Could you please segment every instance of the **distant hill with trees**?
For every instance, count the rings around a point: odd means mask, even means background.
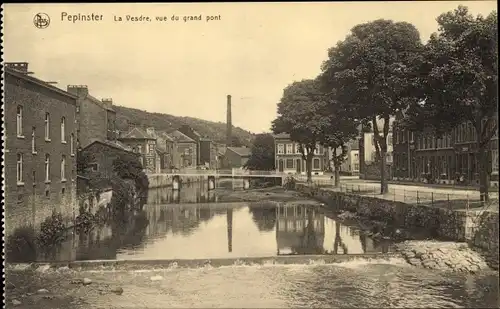
[[[172,130],[177,129],[183,125],[188,125],[202,135],[211,139],[215,142],[225,144],[226,142],[226,123],[209,121],[190,117],[182,117],[159,113],[153,113],[137,109],[120,106],[113,106],[117,114],[116,125],[118,130],[123,131],[128,130],[130,124],[145,127],[153,127],[157,130]],[[233,126],[232,133],[234,146],[251,146],[254,138],[254,134],[241,128]]]

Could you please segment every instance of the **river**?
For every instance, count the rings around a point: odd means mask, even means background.
[[[78,290],[73,293],[83,293],[88,305],[81,308],[123,308],[252,307],[256,308],[315,307],[343,308],[350,307],[372,307],[413,308],[418,307],[447,308],[498,307],[498,272],[470,275],[433,271],[411,266],[400,259],[375,261],[357,260],[336,264],[322,264],[320,258],[311,264],[301,265],[235,265],[215,267],[187,268],[178,267],[155,270],[137,270],[84,271],[79,275],[90,278],[98,284],[122,286],[125,292],[121,296]],[[347,226],[338,222],[321,209],[310,205],[295,205],[260,202],[255,203],[221,200],[217,193],[192,185],[183,188],[180,193],[167,189],[151,190],[144,208],[142,222],[122,229],[110,226],[99,227],[86,234],[73,233],[51,260],[82,260],[111,259],[126,260],[205,259],[249,257],[271,257],[307,254],[326,255],[388,252],[393,249],[389,241],[376,241],[365,236],[354,226]],[[154,275],[162,280],[152,281]]]

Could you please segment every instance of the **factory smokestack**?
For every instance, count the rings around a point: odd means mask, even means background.
[[[231,99],[231,95],[227,95],[227,118],[226,139],[226,143],[228,147],[232,146],[232,125]]]

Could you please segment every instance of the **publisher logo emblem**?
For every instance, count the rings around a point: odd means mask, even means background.
[[[48,27],[50,23],[50,17],[45,13],[38,13],[34,16],[33,20],[34,26],[40,29],[44,29]]]

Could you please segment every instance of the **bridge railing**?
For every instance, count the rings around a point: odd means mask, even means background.
[[[193,175],[191,174],[208,175],[212,175],[216,174],[225,175],[284,175],[284,173],[275,171],[271,171],[249,170],[245,170],[237,168],[232,169],[216,169],[218,170],[212,169],[208,170],[194,169],[180,169],[167,172],[167,174],[185,175],[186,174]]]

